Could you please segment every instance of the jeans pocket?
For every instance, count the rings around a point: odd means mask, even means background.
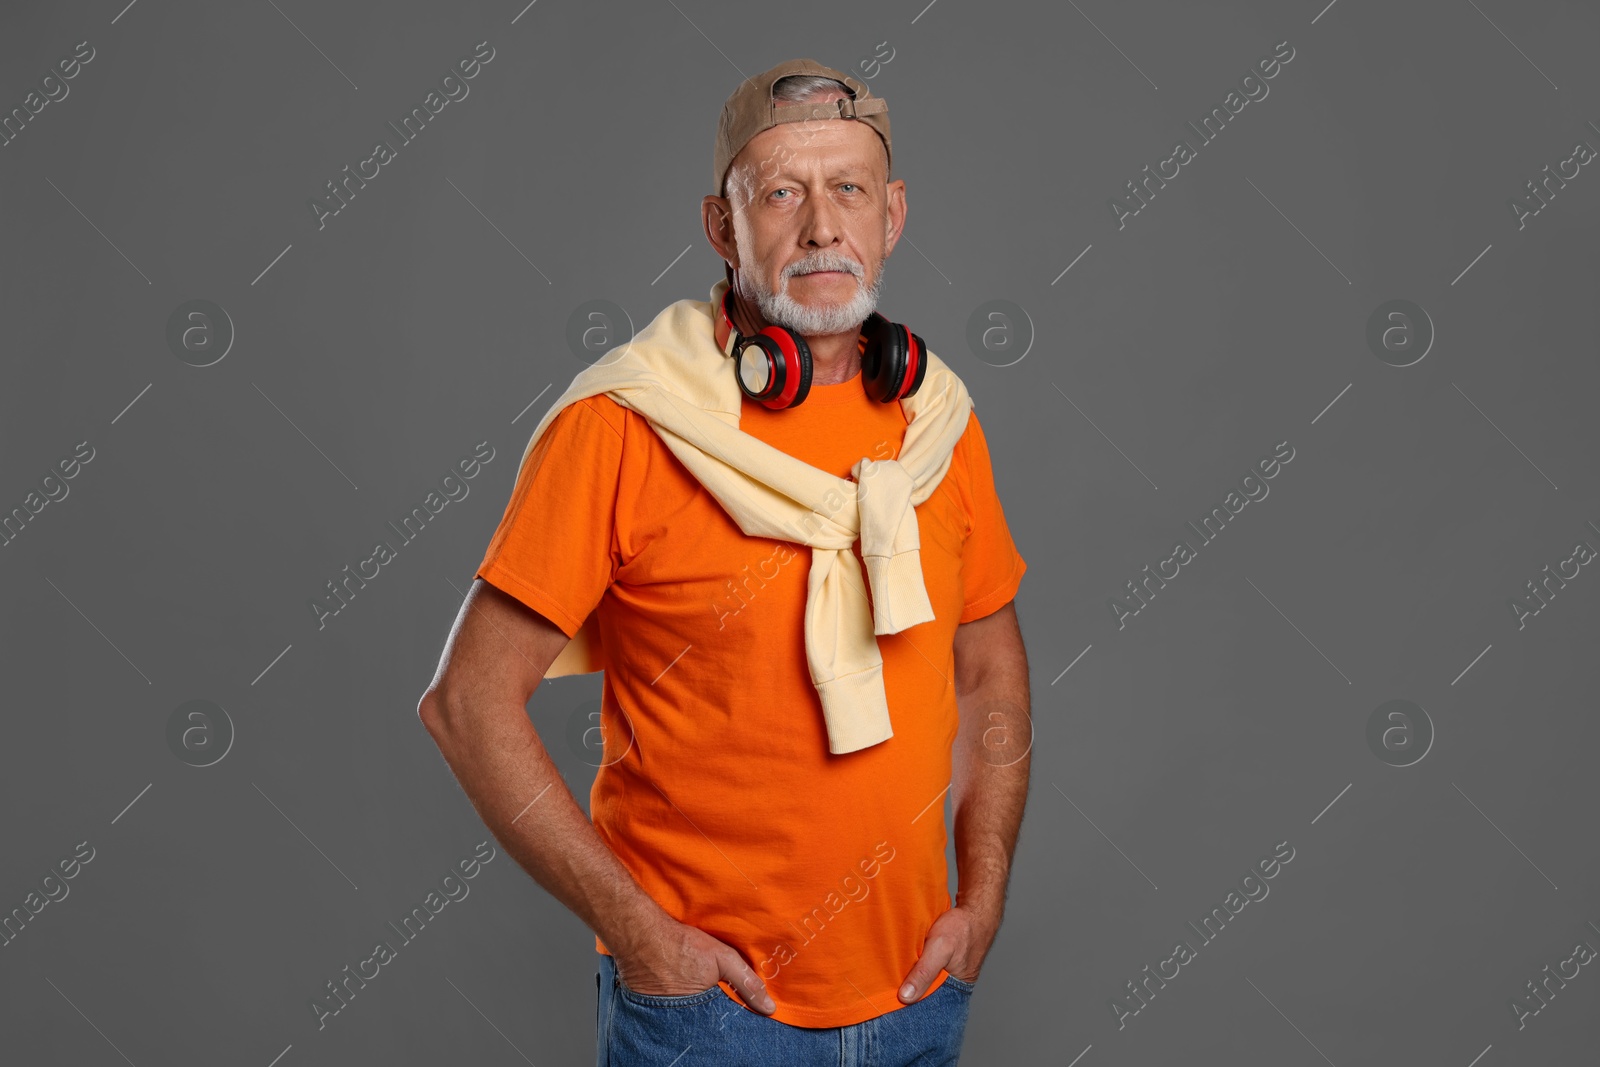
[[[946,978],[945,982],[957,990],[969,996],[975,991],[975,983],[965,981],[947,972]]]
[[[722,991],[719,985],[715,983],[707,989],[694,993],[679,995],[657,995],[640,993],[630,989],[618,974],[616,978],[618,989],[624,999],[638,1007],[669,1008],[689,1007],[709,1002],[718,996]]]

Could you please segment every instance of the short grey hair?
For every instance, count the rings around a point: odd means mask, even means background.
[[[772,86],[772,101],[781,106],[808,102],[810,97],[832,91],[841,91],[853,99],[855,94],[847,85],[835,79],[818,75],[790,75],[778,79]]]

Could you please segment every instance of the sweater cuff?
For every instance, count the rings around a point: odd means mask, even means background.
[[[893,736],[888,712],[881,662],[864,670],[815,684],[822,706],[831,754],[842,754],[860,750],[882,742]]]
[[[904,550],[890,556],[863,555],[872,596],[875,634],[893,634],[936,618],[926,591],[919,548]]]

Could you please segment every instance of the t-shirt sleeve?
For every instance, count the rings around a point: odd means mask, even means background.
[[[975,412],[969,418],[969,427],[964,441],[972,525],[963,550],[962,568],[964,607],[958,622],[965,623],[992,614],[1014,598],[1027,565],[1014,544],[995,485],[990,455],[985,437]]]
[[[620,561],[616,528],[617,485],[624,444],[623,427],[614,424],[587,399],[572,402],[553,419],[520,468],[512,494],[476,575],[555,623],[569,638],[575,635],[613,581]]]

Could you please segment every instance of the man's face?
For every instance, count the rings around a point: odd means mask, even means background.
[[[826,119],[779,125],[756,136],[735,157],[727,178],[736,260],[734,283],[740,296],[758,305],[765,319],[807,335],[853,332],[874,309],[885,262],[897,239],[904,219],[904,182],[887,183],[886,154],[881,140],[868,124],[852,120]],[[844,97],[835,92],[814,97],[809,102],[827,102]]]

